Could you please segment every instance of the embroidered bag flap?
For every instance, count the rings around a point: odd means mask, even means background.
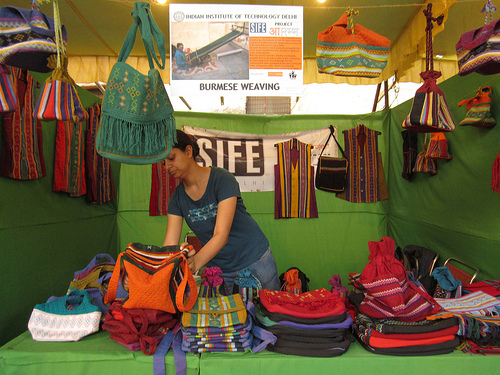
[[[247,311],[240,294],[234,294],[229,296],[209,297],[202,297],[197,299],[192,309],[183,313],[182,320],[183,327],[214,327],[218,328],[232,326],[245,323],[247,319]]]
[[[343,301],[336,292],[333,293],[324,288],[319,289],[307,292],[297,295],[293,293],[289,293],[284,291],[275,291],[266,289],[259,291],[260,303],[271,312],[279,313],[301,318],[316,318],[329,317],[339,315],[345,312],[345,306]]]

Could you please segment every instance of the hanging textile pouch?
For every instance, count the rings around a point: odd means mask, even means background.
[[[419,133],[440,132],[447,132],[455,130],[455,124],[450,112],[443,93],[436,83],[436,79],[441,76],[441,72],[437,71],[425,71],[420,74],[424,80],[424,84],[417,90],[415,95],[410,113],[403,122],[402,127],[409,130]]]
[[[337,22],[325,30],[318,33],[316,52],[316,58],[319,73],[323,73],[341,76],[347,76],[373,78],[379,77],[387,63],[391,43],[389,39],[374,32],[358,24],[352,26],[352,21],[353,11],[347,10]]]
[[[10,6],[0,8],[0,27],[2,31],[0,35],[0,64],[4,64],[22,69],[45,73],[49,72],[54,69],[48,66],[48,58],[57,53],[57,49],[55,31],[54,20],[46,15],[36,8],[34,0],[33,2],[33,9],[26,9]],[[62,42],[66,43],[67,37],[66,30],[64,26],[61,27],[62,37]]]
[[[240,294],[234,294],[229,296],[209,297],[202,297],[198,298],[190,310],[182,313],[182,325],[185,327],[215,327],[219,328],[245,324],[247,320],[247,311]]]
[[[500,18],[492,22],[492,12],[497,9],[488,1],[481,12],[486,12],[485,23],[482,27],[465,33],[461,36],[455,47],[456,51],[459,71],[458,74],[462,76],[475,72],[485,75],[490,75],[500,73],[500,48],[498,42],[500,35]],[[488,16],[491,22],[488,25]]]
[[[434,70],[433,57],[433,48],[432,37],[433,21],[440,25],[443,21],[443,15],[436,18],[432,17],[432,4],[429,3],[423,12],[426,18],[426,70],[420,74],[425,83],[417,90],[413,101],[410,113],[403,122],[402,127],[418,133],[439,132],[446,132],[455,130],[455,125],[442,91],[436,84],[436,80],[441,76],[441,72]]]
[[[55,120],[77,122],[81,122],[88,119],[88,114],[83,107],[77,91],[76,84],[69,74],[67,68],[68,61],[65,52],[65,48],[62,40],[62,28],[59,15],[58,0],[53,0],[54,19],[57,49],[57,57],[52,55],[49,59],[48,65],[54,69],[50,77],[46,79],[34,110],[34,116],[41,120]]]
[[[93,305],[90,297],[86,291],[82,290],[74,290],[62,298],[41,304],[37,304],[33,310],[29,320],[28,327],[34,341],[77,341],[88,335],[98,331],[101,315],[101,311],[97,306]]]
[[[469,99],[463,100],[458,103],[458,107],[465,105],[467,110],[466,117],[458,124],[462,126],[472,126],[482,128],[490,128],[496,125],[496,121],[491,112],[491,100],[490,95],[492,92],[491,86],[486,86],[478,89],[475,96]]]
[[[426,173],[432,175],[436,175],[438,171],[437,168],[437,164],[435,159],[426,157],[428,145],[424,145],[424,149],[418,153],[413,169],[413,173],[414,172]]]
[[[156,246],[131,243],[117,258],[116,265],[108,285],[108,289],[103,303],[110,303],[115,300],[119,281],[125,274],[128,278],[129,292],[123,303],[123,308],[141,308],[162,310],[170,313],[183,312],[192,308],[197,298],[197,288],[196,283],[187,263],[186,251],[179,251],[177,246],[167,246],[160,248]]]
[[[334,134],[334,129],[332,125],[330,125],[330,134],[325,145],[325,148],[332,136],[334,138],[343,157],[341,158],[337,158],[323,155],[324,147],[318,159],[318,165],[317,165],[315,181],[316,188],[324,191],[335,192],[340,192],[344,191],[347,183],[347,171],[349,163],[342,148],[338,142]]]
[[[17,95],[15,91],[12,76],[10,71],[8,67],[4,64],[0,64],[0,113],[6,113],[15,111],[17,108]]]
[[[433,133],[428,145],[425,156],[426,158],[439,159],[444,159],[448,160],[452,159],[452,155],[448,151],[448,146],[446,137],[444,133]]]
[[[377,319],[392,318],[403,321],[417,321],[424,320],[426,316],[431,315],[439,310],[438,306],[430,295],[410,282],[403,264],[395,258],[395,243],[393,239],[388,237],[383,237],[379,242],[369,241],[370,261],[363,270],[358,282],[364,287],[366,294],[359,307],[359,312]]]
[[[118,58],[118,62],[112,68],[107,84],[102,106],[102,115],[96,141],[97,152],[104,157],[128,164],[152,164],[164,160],[169,154],[176,139],[175,120],[172,114],[173,109],[161,78],[160,73],[155,67],[153,59],[162,70],[165,66],[166,56],[165,39],[152,16],[149,3],[143,2],[135,2],[133,14],[134,22],[127,35]],[[150,69],[147,75],[140,73],[125,62],[133,47],[138,28],[147,53]],[[160,65],[154,47],[155,42],[162,61]]]

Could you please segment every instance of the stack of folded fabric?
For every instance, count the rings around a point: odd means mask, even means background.
[[[349,299],[358,310],[353,325],[356,336],[361,343],[368,351],[379,354],[407,356],[422,355],[432,355],[452,352],[460,343],[457,335],[459,328],[457,319],[442,319],[430,322],[428,318],[439,311],[439,307],[425,289],[419,287],[410,280],[402,263],[395,258],[395,241],[387,236],[377,242],[369,241],[370,261],[354,284],[363,293],[349,293]]]
[[[244,305],[240,293],[227,296],[211,297],[202,297],[197,299],[193,309],[183,313],[181,322],[182,342],[182,351],[191,353],[237,351],[245,351],[250,348],[254,353],[264,349],[268,342],[275,342],[275,337],[269,334],[265,337],[266,332],[260,329],[258,333],[254,330],[253,320]],[[265,342],[260,344],[255,336],[257,333]]]
[[[353,325],[355,333],[359,340],[366,350],[377,354],[381,354],[403,356],[418,356],[444,354],[452,352],[461,343],[457,335],[459,328],[459,324],[458,319],[453,317],[449,318],[434,320],[424,320],[416,322],[404,322],[389,318],[383,319],[375,319],[363,314],[358,313]]]
[[[462,337],[463,341],[459,348],[466,353],[487,354],[500,354],[500,299],[482,291],[485,289],[494,294],[498,292],[488,287],[492,285],[488,282],[474,283],[482,288],[458,298],[436,298],[436,302],[442,307],[442,311],[427,318],[428,320],[441,319],[451,317],[458,318],[460,329],[458,334]]]
[[[343,299],[335,292],[331,292],[323,288],[295,295],[297,294],[281,291],[272,291],[266,289],[259,291],[259,300],[256,311],[256,320],[278,338],[274,344],[268,344],[266,349],[277,353],[314,357],[332,357],[344,354],[351,344],[350,335],[352,319],[346,311]]]

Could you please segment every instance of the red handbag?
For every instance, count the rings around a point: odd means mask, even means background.
[[[110,306],[104,322],[101,328],[110,332],[110,338],[123,345],[133,351],[141,350],[144,354],[149,355],[154,354],[158,345],[168,330],[172,330],[179,321],[178,316],[161,310],[149,309],[127,309],[123,307],[121,302],[117,301]]]
[[[403,321],[420,321],[433,314],[439,310],[439,306],[430,295],[410,282],[403,264],[395,258],[395,241],[388,237],[383,237],[379,242],[372,241],[368,242],[370,253],[370,261],[365,267],[358,281],[365,289],[365,297],[359,307],[359,312],[375,319],[392,318]]]

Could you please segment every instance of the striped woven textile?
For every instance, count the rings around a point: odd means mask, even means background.
[[[290,140],[276,144],[277,150],[278,163],[275,167],[275,219],[286,218],[317,218],[318,216],[314,185],[314,168],[311,163],[311,153],[312,145],[301,142],[294,138]]]
[[[338,21],[326,29],[318,33],[316,49],[316,58],[319,73],[323,73],[342,76],[354,76],[372,78],[378,77],[387,64],[390,50],[391,41],[387,38],[372,31],[358,24],[354,25],[353,16],[357,13],[350,11],[342,14]]]
[[[500,314],[500,299],[494,297],[481,291],[477,291],[458,298],[435,298],[436,302],[447,312],[460,313],[464,313],[476,315],[496,315]]]
[[[497,124],[495,119],[492,115],[490,111],[490,103],[477,103],[472,106],[467,112],[466,117],[458,125],[464,126],[487,127],[492,127]]]
[[[345,200],[352,202],[365,203],[376,202],[382,199],[381,194],[381,184],[379,171],[378,152],[378,136],[382,133],[368,128],[361,123],[354,128],[343,131],[345,144],[345,150],[346,156],[349,161],[347,185],[345,193]]]
[[[427,173],[431,175],[433,175],[437,174],[438,170],[437,169],[437,164],[435,159],[426,157],[427,147],[427,145],[424,145],[424,150],[418,153],[413,170],[413,172]]]
[[[180,180],[175,178],[168,173],[161,162],[152,164],[152,175],[150,199],[149,210],[149,216],[158,216],[167,215],[168,202]]]
[[[235,294],[230,296],[208,297],[209,298],[202,297],[197,299],[192,309],[183,313],[182,320],[183,327],[225,327],[237,325],[246,323],[247,317],[247,311],[239,294]]]
[[[436,85],[436,80],[442,74],[437,71],[426,71],[421,73],[422,78],[424,78],[424,83],[416,92],[413,101],[410,113],[403,122],[402,127],[419,133],[440,132],[445,132],[454,131],[456,126],[448,106],[443,91]]]
[[[86,109],[89,114],[87,125],[85,151],[85,156],[87,187],[86,199],[89,203],[102,204],[108,201],[115,199],[115,191],[110,160],[99,155],[96,150],[95,142],[98,129],[101,111],[101,104],[96,104]]]
[[[491,34],[485,43],[475,43],[475,47],[467,49],[461,39],[467,34],[474,33],[480,33],[485,31],[480,29],[472,30],[467,33],[463,34],[456,46],[457,61],[459,70],[458,74],[462,76],[469,74],[476,71],[481,74],[496,74],[498,70],[497,66],[500,61],[500,52],[499,48],[500,42],[500,32],[497,27],[498,19],[489,25],[489,30],[491,30]]]
[[[78,197],[86,194],[85,163],[84,147],[85,143],[85,134],[82,122],[58,121],[56,131],[56,146],[54,166],[54,175],[53,192],[66,192],[72,197]]]
[[[449,154],[448,149],[447,139],[444,133],[432,133],[433,135],[430,140],[425,156],[426,158],[439,159],[451,159],[452,155]]]
[[[43,154],[43,139],[41,122],[32,116],[35,99],[35,92],[36,82],[29,72],[12,67],[12,77],[17,96],[18,107],[15,111],[7,114],[2,117],[3,129],[3,137],[0,174],[5,177],[21,180],[28,180],[40,178],[46,176],[45,164]]]
[[[491,99],[489,95],[492,91],[491,86],[486,86],[478,89],[476,94],[474,97],[460,101],[458,104],[459,107],[465,105],[467,112],[465,118],[458,124],[462,126],[469,126],[489,128],[496,125],[496,121],[491,112]]]
[[[316,53],[318,72],[323,73],[341,76],[351,76],[373,78],[379,77],[387,63],[390,47],[374,46],[367,45],[355,42],[347,43],[331,43],[317,40]]]

